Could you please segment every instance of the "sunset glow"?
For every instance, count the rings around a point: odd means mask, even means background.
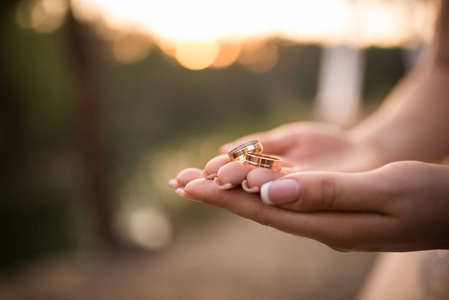
[[[252,39],[260,40],[275,37],[306,43],[319,43],[324,45],[347,44],[358,47],[375,46],[388,47],[402,45],[418,40],[428,40],[432,34],[431,30],[437,1],[377,0],[317,0],[313,1],[301,0],[279,0],[275,2],[263,0],[230,0],[223,2],[204,0],[193,0],[189,1],[173,0],[156,1],[146,0],[72,0],[71,5],[75,15],[80,21],[94,22],[97,30],[101,33],[113,31],[136,31],[145,33],[160,45],[170,45],[165,49],[172,49],[177,61],[185,67],[198,70],[209,66],[221,68],[231,64],[240,56],[239,62],[251,69],[264,71],[277,61],[277,49],[272,45],[265,45],[256,51],[263,61],[255,64],[244,58],[245,52],[252,51],[235,45],[243,44]],[[59,27],[67,8],[64,0],[24,0],[17,9],[17,21],[20,26],[35,29],[40,32],[49,32]],[[114,54],[118,61],[124,63],[135,63],[149,53],[149,46],[131,41],[132,47],[117,39],[114,43]],[[200,52],[209,54],[201,63],[192,61]],[[204,47],[192,47],[195,43]]]
[[[249,37],[278,35],[305,42],[335,42],[352,39],[357,35],[356,42],[364,45],[369,44],[391,45],[401,43],[412,35],[427,35],[422,31],[425,26],[416,26],[416,22],[426,22],[434,7],[434,1],[390,1],[368,0],[351,1],[347,0],[317,0],[313,1],[299,0],[280,0],[275,2],[259,0],[229,0],[225,2],[202,0],[181,1],[177,0],[154,1],[138,0],[72,0],[74,10],[81,19],[101,18],[110,26],[120,28],[131,25],[143,28],[159,39],[175,41],[194,39],[195,40],[205,40],[229,38],[240,39]]]

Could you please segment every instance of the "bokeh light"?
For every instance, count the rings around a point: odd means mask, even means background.
[[[172,226],[166,215],[154,208],[146,207],[148,208],[141,208],[123,215],[119,218],[120,222],[118,225],[123,238],[128,240],[134,244],[138,245],[143,248],[153,250],[163,248],[172,240],[173,232]]]
[[[276,44],[272,43],[267,43],[264,41],[249,41],[243,45],[241,54],[238,61],[248,69],[255,72],[262,72],[266,71],[270,69],[275,65],[278,60],[278,49]]]
[[[225,68],[231,65],[237,60],[239,56],[241,51],[241,47],[238,43],[226,42],[220,42],[220,49],[218,54],[215,60],[211,66],[212,68],[219,69]]]
[[[67,1],[59,0],[28,0],[20,2],[20,3],[17,9],[16,18],[18,25],[23,28],[31,28],[40,33],[49,33],[58,29],[63,22],[66,11],[67,13],[68,6]]]
[[[178,62],[183,66],[188,69],[195,70],[199,70],[204,69],[212,65],[217,57],[220,50],[220,46],[218,40],[212,40],[208,41],[182,41],[177,44],[176,49],[175,55]]]
[[[143,60],[150,53],[151,47],[151,43],[148,37],[144,35],[134,34],[128,34],[123,36],[117,37],[113,42],[113,52],[115,59],[119,62],[123,64],[132,64],[137,63]]]

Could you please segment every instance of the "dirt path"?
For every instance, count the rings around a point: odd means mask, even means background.
[[[339,253],[313,241],[288,235],[237,217],[224,213],[219,215],[219,221],[207,225],[208,230],[197,232],[186,232],[178,236],[173,244],[165,250],[147,254],[68,256],[53,259],[33,266],[22,271],[13,278],[0,279],[0,299],[9,300],[82,300],[120,300],[124,299],[137,300],[223,300],[233,299],[278,300],[300,299],[327,300],[344,300],[353,299],[365,275],[375,256],[371,254],[353,253]]]

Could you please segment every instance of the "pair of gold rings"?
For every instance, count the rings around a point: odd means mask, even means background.
[[[279,158],[274,156],[262,154],[263,150],[263,147],[259,140],[253,140],[242,144],[231,150],[228,154],[231,161],[240,160],[249,165],[263,168],[267,168],[276,171],[280,171],[282,167],[282,160]]]

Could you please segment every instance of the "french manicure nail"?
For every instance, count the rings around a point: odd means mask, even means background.
[[[177,194],[181,196],[183,196],[185,192],[186,191],[182,188],[178,188],[175,190],[176,194]]]
[[[221,184],[221,183],[218,177],[215,177],[214,182],[218,188],[219,188],[223,190],[228,190],[234,187],[231,183]]]
[[[295,180],[291,179],[283,179],[280,180],[268,182],[262,185],[260,190],[261,196],[262,201],[266,204],[270,205],[279,204],[284,204],[293,202],[299,200],[300,192],[300,187],[299,183]]]
[[[259,192],[260,188],[256,186],[252,187],[249,187],[249,186],[246,179],[244,181],[243,179],[241,186],[242,184],[242,189],[247,192],[251,193],[255,193]]]
[[[196,202],[202,202],[202,201],[193,197],[192,195],[187,192],[186,192],[184,188],[178,188],[175,190],[176,194],[177,194],[182,197]]]
[[[205,168],[202,172],[204,177],[207,179],[211,180],[217,177],[217,174],[209,174]]]

